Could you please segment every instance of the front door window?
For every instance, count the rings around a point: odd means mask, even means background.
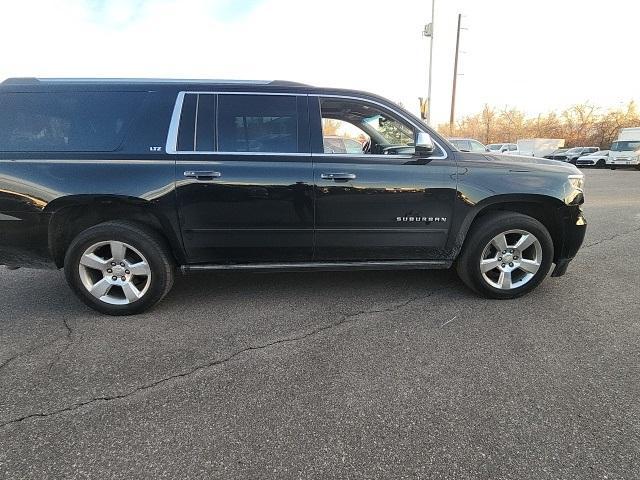
[[[320,103],[322,119],[324,152],[339,154],[361,154],[376,155],[413,154],[416,129],[407,122],[398,118],[388,111],[368,102],[349,99],[333,98],[321,98]],[[443,152],[435,151],[434,156],[441,155]]]

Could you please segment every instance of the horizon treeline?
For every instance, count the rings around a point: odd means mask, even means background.
[[[630,101],[625,106],[611,109],[604,109],[589,103],[577,104],[559,112],[553,111],[532,117],[515,108],[498,109],[485,104],[483,110],[476,114],[466,116],[455,122],[452,132],[448,122],[437,125],[437,131],[447,137],[465,137],[477,139],[485,144],[514,142],[519,139],[532,138],[552,138],[565,139],[565,146],[596,146],[602,149],[608,148],[616,139],[621,128],[640,127],[640,115],[635,101]]]

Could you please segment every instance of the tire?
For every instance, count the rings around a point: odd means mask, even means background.
[[[74,292],[85,304],[102,313],[110,315],[132,315],[146,311],[162,299],[172,288],[174,277],[174,262],[166,242],[153,230],[145,226],[129,221],[110,221],[90,227],[79,234],[71,243],[66,252],[64,263],[65,275],[68,283]]]
[[[603,159],[599,159],[596,164],[596,168],[603,169],[601,168],[605,168],[606,164],[605,160]]]
[[[510,299],[524,295],[539,285],[547,275],[552,265],[554,254],[553,241],[546,227],[534,218],[514,212],[500,212],[483,216],[474,222],[468,234],[461,254],[456,261],[456,269],[459,276],[466,285],[481,296],[497,299]],[[503,242],[493,242],[497,237],[505,233]],[[524,247],[522,251],[516,246],[521,239]],[[500,251],[495,247],[501,243],[505,250]],[[481,260],[484,264],[481,270]]]

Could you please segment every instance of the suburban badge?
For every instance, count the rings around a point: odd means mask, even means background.
[[[400,216],[395,218],[397,222],[430,222],[428,223],[437,222],[446,222],[448,217],[436,217],[414,216]]]

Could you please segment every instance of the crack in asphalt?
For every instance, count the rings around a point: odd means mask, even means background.
[[[57,351],[55,356],[49,365],[48,372],[52,372],[51,371],[55,365],[60,359],[63,353],[67,351],[73,342],[71,338],[73,331],[69,325],[67,319],[63,317],[63,324],[67,331],[65,338],[65,344],[61,349]]]
[[[348,314],[343,314],[339,320],[316,328],[297,336],[287,337],[263,344],[245,347],[221,359],[195,366],[185,372],[174,374],[135,388],[127,392],[120,394],[100,396],[62,408],[48,412],[35,413],[16,418],[0,424],[0,428],[35,418],[43,418],[73,411],[98,402],[106,402],[123,399],[154,388],[170,381],[188,377],[198,372],[224,364],[245,353],[269,348],[274,346],[298,342],[335,328],[357,321],[358,317],[367,315],[397,311],[419,300],[429,298],[438,293],[451,287],[446,285],[427,294],[415,296],[403,302],[379,309],[361,310]],[[65,320],[66,327],[71,330]]]
[[[418,300],[428,298],[447,288],[449,286],[434,290],[426,296],[419,296],[413,297],[404,302],[380,309],[374,310],[362,310],[349,314],[344,315],[337,321],[312,330],[304,334],[292,337],[288,337],[264,344],[245,347],[221,359],[201,365],[196,366],[185,372],[172,375],[136,388],[123,394],[95,397],[89,400],[77,403],[70,406],[49,412],[29,414],[0,424],[0,428],[32,418],[41,418],[76,410],[85,406],[98,402],[106,402],[125,398],[156,387],[169,381],[190,376],[200,371],[223,364],[246,352],[265,349],[273,346],[301,341],[326,331],[354,321],[356,318],[364,315],[389,312],[398,310]],[[49,366],[49,372],[53,368],[63,354],[72,344],[71,338],[73,331],[66,318],[62,320],[66,331],[65,339],[67,340],[63,348],[58,351],[54,359]],[[0,370],[18,358],[29,355],[37,351],[60,341],[60,337],[51,341],[40,344],[28,350],[15,355],[0,364]],[[587,249],[615,239],[624,236],[640,232],[640,227],[618,233],[583,246],[582,249]],[[455,317],[440,326],[443,327],[455,319]]]
[[[29,355],[39,350],[47,347],[59,341],[61,339],[57,338],[54,340],[37,345],[30,349],[17,354],[0,363],[0,370],[1,370],[16,359]],[[582,246],[582,249],[587,249],[605,242],[611,241],[619,237],[639,232],[640,231],[640,227],[634,229],[615,234],[592,243]],[[60,351],[56,353],[56,357],[49,366],[49,372],[60,358],[60,357],[70,346],[72,342],[68,341]],[[63,320],[64,325],[67,330],[66,339],[69,340],[72,334],[72,329],[70,328],[66,319]]]
[[[15,360],[24,356],[26,356],[40,349],[45,348],[50,345],[60,340],[58,338],[54,339],[54,340],[37,345],[25,351],[23,351],[11,357],[4,361],[0,365],[0,370]]]
[[[609,237],[606,237],[602,239],[592,243],[583,246],[582,249],[586,249],[600,244],[606,242],[613,240],[619,237],[635,233],[640,232],[640,227],[638,227],[631,230],[626,231],[615,234]]]
[[[22,357],[30,355],[37,351],[45,348],[58,342],[62,339],[59,337],[47,342],[39,344],[25,351],[19,353],[11,357],[4,361],[0,365],[0,371],[9,364],[15,360]],[[66,319],[64,319],[63,323],[67,331],[67,332],[64,338],[68,340],[70,338],[72,331],[69,326]],[[58,352],[56,354],[56,358],[53,363],[54,363],[58,360],[61,353],[68,348],[70,342],[68,342],[66,346]],[[53,365],[50,365],[49,370],[50,371]]]

